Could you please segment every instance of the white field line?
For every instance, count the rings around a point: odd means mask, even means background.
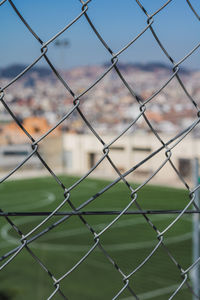
[[[89,230],[85,227],[78,227],[80,228],[76,228],[64,231],[57,232],[53,232],[50,236],[46,236],[46,239],[56,239],[58,238],[74,236],[82,234],[87,234]],[[78,248],[82,247],[83,251],[84,251],[89,248],[88,247],[87,245],[72,245],[68,246],[64,245],[51,245],[51,244],[47,242],[48,243],[33,243],[38,245],[37,247],[39,248],[40,244],[43,249],[50,250],[51,246],[53,250],[57,250],[55,249],[62,250],[67,249],[73,251],[77,251]],[[124,220],[119,223],[116,223],[115,227],[113,227],[110,229],[126,227],[128,226],[137,225],[145,223],[145,219],[130,219],[128,220]],[[7,224],[3,226],[1,230],[1,234],[2,238],[14,244],[18,244],[18,240],[11,235],[9,234],[10,228],[10,226],[11,225]],[[31,221],[29,217],[26,218],[24,217],[15,221],[16,226],[17,225],[23,225],[28,223],[31,222],[36,219],[37,218],[32,218]],[[103,228],[108,224],[106,223],[101,223],[96,226],[96,230],[101,230]],[[154,216],[154,219],[159,220],[167,219],[169,217],[167,216]],[[41,202],[44,204],[45,199]],[[42,238],[45,239],[45,237]]]
[[[39,199],[39,204],[38,201],[37,201],[33,203],[29,203],[26,205],[19,205],[18,204],[17,209],[23,208],[21,209],[27,208],[31,209],[40,208],[48,205],[55,201],[56,198],[54,194],[49,192],[43,192],[44,198],[43,200]],[[0,247],[3,248],[9,247],[7,246],[10,244],[19,244],[19,240],[15,238],[8,234],[9,230],[11,229],[10,224],[5,224],[1,229],[0,233],[1,237],[6,241],[3,243],[1,243]],[[15,221],[16,226],[17,225],[20,225],[28,223],[31,220],[27,219],[21,218]]]
[[[81,245],[75,244],[77,245],[69,244],[71,245],[57,244],[52,244],[48,243],[48,239],[55,239],[63,237],[78,236],[78,235],[87,234],[88,232],[87,228],[83,227],[79,227],[81,228],[76,228],[64,231],[51,233],[50,235],[46,237],[47,242],[35,243],[32,244],[32,247],[37,249],[42,248],[43,250],[56,251],[86,252],[90,247],[90,245]],[[155,240],[128,243],[118,244],[111,244],[106,245],[106,249],[110,251],[135,250],[139,250],[141,249],[154,247],[157,241],[155,237]],[[113,227],[111,227],[111,230],[124,227],[142,224],[145,224],[145,220],[140,218],[141,219],[132,219],[124,220],[117,224]],[[17,245],[20,244],[18,240],[9,234],[10,226],[11,225],[7,224],[2,227],[1,231],[1,235],[4,240],[10,243]],[[165,238],[165,244],[171,244],[180,242],[188,240],[192,237],[192,233],[184,233],[184,234],[177,236]],[[16,221],[16,225],[23,225],[31,221],[28,219],[21,218]],[[167,219],[173,216],[153,216],[154,221],[159,221]],[[100,230],[106,226],[106,223],[100,223],[95,228]],[[186,219],[181,220],[188,221],[187,217]]]
[[[7,210],[8,207],[11,207],[13,212],[16,208],[17,210],[22,209],[22,210],[29,209],[34,209],[42,207],[47,205],[55,201],[55,196],[53,193],[41,191],[42,190],[29,190],[25,192],[19,192],[20,196],[23,200],[22,202],[21,199],[19,204],[17,203],[9,203],[9,200],[5,201],[6,203],[5,205]],[[28,200],[29,196],[31,192],[34,192],[35,196],[34,198],[36,199],[39,198],[39,201],[33,203],[32,201],[31,204]],[[6,194],[3,196],[4,200],[8,197],[11,197],[10,194],[14,194],[13,195],[14,198],[16,196],[16,192],[11,192],[13,191],[9,192],[9,195],[6,195]],[[1,201],[1,206],[3,209],[4,205],[4,201]],[[41,202],[41,197],[45,197],[45,200],[42,201]],[[36,194],[39,192],[39,195]]]
[[[93,245],[67,245],[57,244],[57,245],[45,243],[35,243],[31,245],[33,246],[32,247],[37,249],[42,248],[43,250],[56,251],[63,251],[80,252],[84,252],[89,250],[89,248]],[[120,244],[112,245],[105,245],[106,249],[107,250],[112,251],[133,250],[138,250],[146,248],[150,248],[155,246],[157,240],[153,241],[135,243],[130,243],[124,244],[124,246]],[[188,239],[192,238],[192,233],[187,233],[182,235],[165,239],[164,241],[166,245],[168,245],[188,240]],[[15,243],[16,245],[16,241],[12,241]]]
[[[143,293],[138,295],[138,298],[142,300],[148,300],[153,298],[156,297],[162,296],[175,291],[178,287],[179,285],[175,284],[177,285],[173,285],[166,287],[162,288],[147,292]],[[132,297],[127,297],[125,298],[120,299],[122,300],[131,300],[134,298]],[[188,288],[185,286],[182,289]]]
[[[69,237],[81,234],[86,234],[88,233],[88,229],[85,227],[78,227],[80,228],[76,228],[64,231],[58,232],[53,232],[50,237],[51,238]],[[121,221],[117,223],[112,227],[111,228],[112,230],[129,226],[137,225],[141,224],[145,224],[145,220],[142,218],[136,218],[134,219],[130,219]],[[99,223],[101,224],[94,225],[95,230],[102,230],[106,225],[107,227],[107,223]],[[154,216],[154,220],[159,221],[164,220],[169,218],[169,216]],[[49,237],[46,236],[46,239],[49,239]]]

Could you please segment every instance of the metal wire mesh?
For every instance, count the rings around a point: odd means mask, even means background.
[[[9,264],[15,263],[15,258],[22,252],[26,251],[45,272],[47,277],[49,276],[52,281],[53,291],[47,299],[51,299],[58,295],[64,299],[71,299],[63,293],[61,286],[61,282],[75,270],[79,268],[83,262],[87,259],[97,247],[105,257],[108,264],[112,265],[114,270],[120,274],[121,282],[118,292],[114,295],[112,299],[119,299],[121,295],[125,290],[129,290],[130,296],[134,299],[139,299],[130,280],[135,277],[141,268],[150,261],[152,257],[156,256],[158,249],[163,248],[171,262],[178,269],[181,280],[168,299],[173,299],[185,284],[194,295],[189,279],[189,272],[199,263],[200,257],[191,265],[184,269],[165,244],[165,234],[182,218],[185,213],[199,213],[199,208],[195,202],[195,193],[199,189],[199,185],[191,189],[171,160],[174,148],[199,124],[200,120],[199,108],[195,100],[186,88],[179,75],[182,63],[186,61],[194,52],[198,50],[200,43],[194,48],[189,51],[187,55],[177,62],[173,59],[161,42],[153,26],[155,16],[166,9],[172,0],[168,0],[157,10],[150,15],[140,1],[136,0],[136,3],[143,12],[146,18],[146,24],[144,24],[143,30],[126,45],[115,54],[101,35],[91,19],[89,13],[92,0],[84,1],[80,0],[80,13],[60,31],[53,36],[47,41],[43,41],[29,24],[12,0],[4,0],[0,2],[1,7],[7,1],[21,21],[28,30],[33,39],[36,39],[40,46],[41,53],[33,63],[32,63],[8,83],[0,89],[0,99],[2,104],[15,122],[23,132],[29,138],[32,150],[24,160],[3,178],[0,181],[1,184],[30,160],[32,156],[37,156],[38,159],[49,172],[58,185],[58,188],[62,189],[64,198],[56,208],[51,213],[35,213],[35,215],[41,215],[45,218],[32,229],[28,233],[24,234],[14,222],[10,218],[10,216],[27,215],[33,215],[33,213],[17,213],[0,211],[0,216],[4,218],[16,232],[18,234],[21,245],[4,254],[0,259],[2,263],[0,269],[2,273]],[[25,128],[18,118],[9,106],[6,100],[6,90],[43,58],[47,61],[46,62],[65,89],[73,98],[73,106],[58,123],[36,140],[32,136]],[[48,56],[48,46],[66,31],[70,31],[71,27],[81,18],[85,18],[96,36],[109,54],[111,62],[109,67],[99,78],[78,95],[73,90],[62,77],[60,72],[54,67]],[[102,155],[98,162],[83,176],[79,180],[67,188],[41,156],[39,148],[40,143],[53,131],[74,113],[78,113],[95,138],[102,144]],[[85,116],[80,106],[82,98],[108,74],[111,70],[115,72],[134,100],[137,101],[140,112],[136,118],[118,136],[108,143],[105,143]],[[120,59],[120,55],[124,52],[139,39],[141,39],[146,31],[150,31],[153,37],[168,60],[172,70],[172,75],[152,96],[145,100],[132,89],[118,68],[118,62]],[[87,228],[93,238],[93,245],[73,266],[58,277],[51,272],[40,256],[33,251],[30,247],[32,243],[55,228],[66,222],[74,215],[82,221],[82,226]],[[111,256],[103,245],[102,238],[106,231],[117,222],[125,214],[141,214],[147,223],[152,229],[156,233],[157,241],[155,246],[137,267],[133,269],[129,274],[125,273],[115,259]],[[164,141],[155,129],[146,115],[148,110],[147,104],[155,98],[175,77],[196,112],[196,117],[193,123],[185,129],[182,130],[168,141]],[[151,210],[147,211],[143,210],[138,200],[138,192],[155,177],[166,164],[170,164],[180,180],[184,185],[188,193],[188,198],[187,205],[180,211],[155,211]],[[139,121],[142,117],[151,131],[159,142],[160,146],[146,158],[135,165],[122,174],[109,155],[111,146],[119,139],[133,126]],[[79,188],[79,185],[106,159],[115,171],[118,177],[104,188],[77,207],[73,203],[72,191]],[[120,181],[125,185],[129,192],[129,204],[120,211],[83,211],[90,203],[94,201],[104,193],[111,189]],[[141,184],[136,188],[126,179],[128,175],[132,173],[139,168],[147,161],[161,152],[165,151],[165,160],[161,162],[156,171],[152,174]],[[99,231],[95,231],[85,217],[90,214],[110,214],[115,215],[113,219],[109,224]],[[161,231],[154,225],[149,217],[152,214],[171,213],[169,212],[178,214],[170,224]],[[198,13],[191,4],[189,0],[187,0],[188,8],[194,13],[194,17],[200,19]],[[58,221],[53,221],[53,225],[40,229],[56,216],[61,216]],[[59,210],[68,203],[72,210],[64,213]],[[129,209],[134,203],[139,211],[130,211]],[[193,210],[188,210],[192,204]]]

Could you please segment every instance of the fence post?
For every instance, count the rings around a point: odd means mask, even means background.
[[[193,262],[194,262],[199,258],[200,254],[200,238],[199,233],[200,217],[199,213],[195,213],[194,215],[193,213]],[[193,290],[196,296],[197,295],[198,297],[199,300],[199,293],[200,273],[200,268],[198,263],[194,268],[192,276],[193,284]],[[194,173],[194,186],[196,187],[199,183],[199,165],[198,158],[194,158],[193,175]],[[195,193],[195,201],[198,207],[199,205],[199,190],[196,190]],[[196,300],[197,298],[195,295],[194,297],[193,295],[193,300]]]

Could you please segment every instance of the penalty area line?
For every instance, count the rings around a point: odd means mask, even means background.
[[[148,300],[153,298],[156,297],[162,296],[170,293],[175,291],[179,286],[178,284],[174,285],[173,285],[166,287],[154,290],[148,292],[142,293],[138,295],[138,298],[142,300]],[[134,298],[130,297],[125,297],[127,298],[123,298],[120,300],[131,300]],[[183,285],[182,289],[186,289],[188,287],[184,286]]]

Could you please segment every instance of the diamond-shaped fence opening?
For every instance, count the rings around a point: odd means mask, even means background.
[[[171,32],[173,47],[169,47],[169,37],[165,35],[165,27],[160,26],[161,22],[174,23],[179,14],[174,0],[153,2],[133,0],[138,17],[125,24],[130,33],[117,44],[112,34],[117,33],[119,42],[123,34],[121,30],[127,11],[131,9],[131,2],[119,3],[125,8],[120,19],[114,0],[112,6],[104,1],[76,1],[71,18],[68,11],[64,27],[58,29],[54,12],[60,4],[55,2],[52,17],[57,32],[44,34],[47,27],[46,14],[35,24],[29,21],[30,12],[26,15],[23,5],[28,6],[25,2],[6,0],[0,2],[0,11],[17,20],[16,33],[12,27],[12,49],[8,49],[9,56],[25,47],[30,40],[38,44],[39,54],[34,52],[29,66],[15,66],[15,70],[1,70],[0,106],[1,115],[5,117],[9,124],[1,128],[1,167],[4,171],[0,181],[1,206],[0,215],[1,233],[0,299],[156,299],[199,299],[199,246],[198,165],[196,160],[196,171],[191,159],[199,156],[198,127],[200,120],[198,101],[200,76],[197,71],[192,74],[183,66],[198,54],[200,43],[188,43],[180,54],[169,52],[175,49],[181,34],[188,37],[188,30],[179,28],[179,36],[174,37],[176,31]],[[71,36],[79,29],[83,36],[74,42],[79,51],[77,58],[78,65],[91,55],[91,61],[102,51],[110,61],[100,66],[76,68],[69,73],[59,66],[57,58],[68,44],[66,37]],[[168,63],[167,67],[162,64],[148,64],[150,70],[143,79],[141,67],[136,64],[133,71],[129,65],[123,63],[123,57],[139,47],[146,48],[147,59],[150,47],[155,47],[155,54],[160,53]],[[198,4],[186,0],[183,5],[197,28],[199,19]],[[25,180],[15,180],[20,176],[27,177],[29,170],[36,168],[36,175],[45,173],[51,176]],[[152,185],[148,183],[177,186],[181,189]],[[99,8],[101,16],[100,24],[94,20]],[[82,175],[78,177],[59,175],[66,172]],[[1,37],[1,44],[9,33],[6,28]],[[14,45],[17,41],[23,41],[25,31],[28,36],[27,41]],[[24,30],[22,37],[17,29],[23,26]],[[90,53],[84,50],[87,42],[90,46]],[[48,110],[48,121],[41,117]],[[45,28],[38,33],[39,24],[43,24]],[[105,38],[102,29],[106,23],[107,28]],[[192,234],[192,216],[195,222]],[[61,51],[56,53],[55,44]],[[38,75],[37,67],[44,76]],[[194,185],[193,173],[197,179]],[[135,24],[136,28],[131,28],[130,24]],[[52,103],[49,111],[48,101]],[[149,43],[145,42],[150,35]],[[172,19],[167,15],[172,13]],[[69,54],[73,57],[73,50]],[[105,12],[105,24],[103,18]]]

